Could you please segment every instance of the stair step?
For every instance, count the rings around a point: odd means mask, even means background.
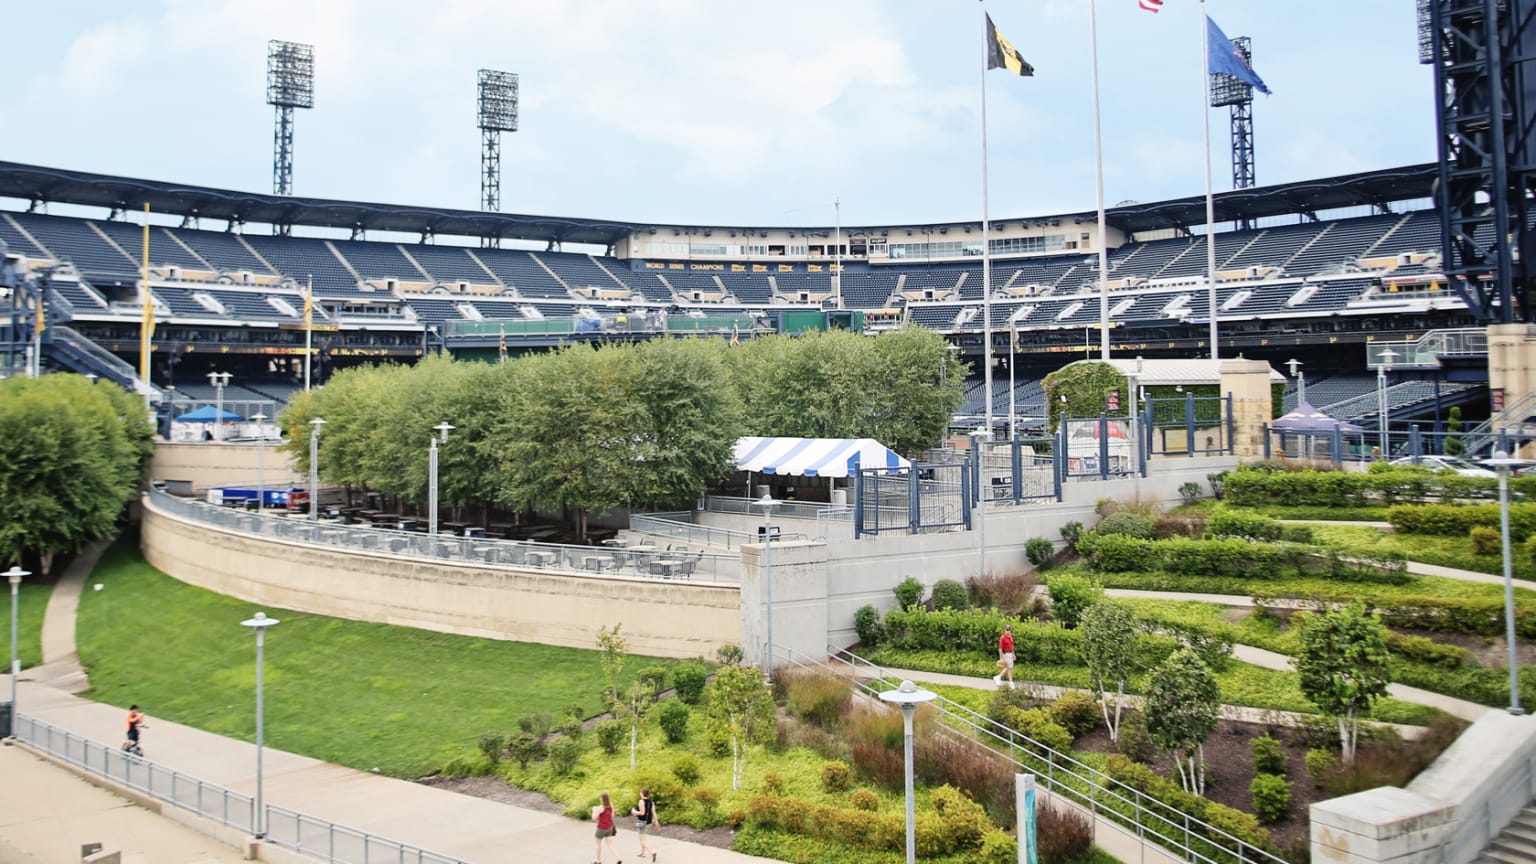
[[[1505,851],[1496,845],[1484,850],[1482,857],[1496,864],[1529,864],[1535,859],[1522,853]]]
[[[1536,832],[1536,813],[1526,810],[1517,815],[1511,822],[1511,826],[1516,826],[1531,831]]]
[[[1528,824],[1522,824],[1519,822],[1512,822],[1505,830],[1501,836],[1507,836],[1518,839],[1530,844],[1536,845],[1536,825]]]
[[[1508,853],[1536,863],[1536,844],[1523,838],[1512,836],[1506,831],[1495,838],[1490,845],[1490,849]]]

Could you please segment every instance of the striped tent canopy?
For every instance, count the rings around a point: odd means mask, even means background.
[[[741,437],[736,443],[734,453],[737,470],[768,474],[813,477],[848,477],[858,468],[884,468],[893,473],[911,467],[908,461],[873,439],[837,439],[778,437]]]

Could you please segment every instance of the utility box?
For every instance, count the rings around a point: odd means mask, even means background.
[[[0,739],[13,737],[13,703],[9,702],[0,702]]]

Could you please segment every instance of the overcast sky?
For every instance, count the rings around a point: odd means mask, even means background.
[[[844,225],[963,220],[981,217],[980,17],[975,0],[778,0],[748,3],[695,0],[160,0],[14,3],[7,10],[5,110],[10,127],[0,157],[18,162],[270,193],[273,109],[264,104],[267,40],[282,39],[316,46],[315,109],[296,111],[294,193],[308,196],[477,209],[480,139],[475,124],[475,75],[479,67],[515,72],[521,79],[520,130],[503,136],[503,211],[630,220],[752,226],[830,224],[839,197]],[[1262,185],[1433,160],[1433,75],[1417,62],[1415,5],[1407,0],[1210,0],[1209,13],[1229,35],[1254,39],[1254,67],[1275,93],[1254,104],[1257,178]],[[1037,70],[1026,80],[995,69],[986,80],[992,218],[1093,209],[1094,189],[1088,0],[992,0],[984,5],[1000,31]],[[1167,0],[1160,14],[1141,11],[1136,0],[1097,0],[1107,203],[1160,200],[1203,192],[1200,6],[1195,0]],[[1231,188],[1227,111],[1211,110],[1215,189]]]

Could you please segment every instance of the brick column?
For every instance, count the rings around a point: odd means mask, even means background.
[[[1254,459],[1263,457],[1263,427],[1272,420],[1271,367],[1267,362],[1238,358],[1220,360],[1220,386],[1222,396],[1232,396],[1233,428],[1233,444],[1235,455],[1242,459]]]

